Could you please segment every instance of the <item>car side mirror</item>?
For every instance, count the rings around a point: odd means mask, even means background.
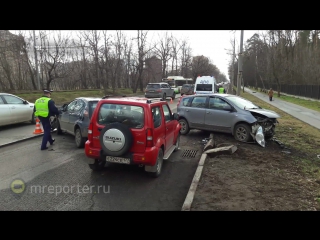
[[[175,120],[179,120],[179,115],[176,113],[171,114],[173,115],[173,119]]]
[[[28,101],[24,100],[23,99],[23,104],[28,104]]]
[[[223,108],[223,110],[230,111],[232,112],[233,111],[233,107],[229,105],[224,105]]]
[[[61,111],[67,111],[67,107],[69,103],[66,103],[61,106]]]

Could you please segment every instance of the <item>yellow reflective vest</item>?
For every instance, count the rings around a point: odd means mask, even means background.
[[[37,99],[35,103],[35,107],[36,111],[35,112],[35,116],[46,117],[48,117],[49,113],[49,109],[48,104],[49,100],[51,100],[51,98],[46,97],[42,97],[38,99]]]

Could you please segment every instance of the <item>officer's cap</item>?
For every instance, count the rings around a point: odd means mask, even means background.
[[[53,91],[52,90],[48,90],[44,89],[43,92],[46,93],[52,93]]]

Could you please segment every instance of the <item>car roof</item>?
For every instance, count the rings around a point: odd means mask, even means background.
[[[10,95],[17,96],[9,93],[8,93],[0,93],[0,95]]]
[[[102,99],[102,98],[88,97],[78,97],[75,99],[82,99],[88,101],[98,101]]]
[[[201,96],[224,96],[222,97],[234,96],[238,97],[238,96],[231,94],[217,93],[213,93],[209,94],[197,94],[185,96],[186,97]]]
[[[159,98],[150,99],[142,97],[136,97],[132,96],[134,97],[109,97],[105,99],[102,99],[102,101],[108,100],[126,103],[131,103],[133,102],[141,104],[142,103],[147,104],[163,102],[167,103],[163,99],[161,102]]]
[[[169,84],[166,82],[158,82],[154,83],[148,83],[148,85],[151,84]]]

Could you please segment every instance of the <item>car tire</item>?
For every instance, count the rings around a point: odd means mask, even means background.
[[[163,164],[163,152],[162,148],[160,148],[158,154],[156,164],[156,169],[158,169],[154,172],[148,172],[148,175],[151,177],[156,178],[160,176]]]
[[[175,152],[179,150],[180,142],[180,132],[177,137],[175,145],[177,146],[175,148],[174,151]]]
[[[34,111],[32,114],[31,121],[30,119],[31,124],[35,124],[36,122],[34,114]]]
[[[57,135],[62,135],[63,133],[61,129],[60,123],[57,117],[56,121],[57,119]]]
[[[165,100],[166,100],[166,93],[164,93],[162,99]]]
[[[75,143],[78,149],[79,148],[83,148],[85,144],[86,140],[86,138],[82,137],[82,136],[80,128],[77,128],[75,131]]]
[[[234,131],[234,136],[237,141],[244,142],[248,142],[252,140],[251,131],[250,125],[241,123],[236,125]]]
[[[131,147],[133,143],[133,136],[131,132],[130,128],[123,124],[119,123],[113,123],[106,125],[101,131],[99,139],[102,148],[105,153],[106,154],[110,156],[121,156],[128,152]],[[106,139],[107,134],[112,134],[108,137],[113,137],[113,139],[111,138],[107,140]]]
[[[104,167],[106,163],[106,161],[104,160],[95,159],[95,162],[92,164],[88,164],[91,170],[92,169],[94,171],[101,171]]]
[[[189,133],[190,129],[188,123],[186,119],[180,119],[179,122],[181,126],[180,133],[181,135],[185,135]]]
[[[172,100],[174,100],[176,95],[176,93],[174,91],[172,98]]]

